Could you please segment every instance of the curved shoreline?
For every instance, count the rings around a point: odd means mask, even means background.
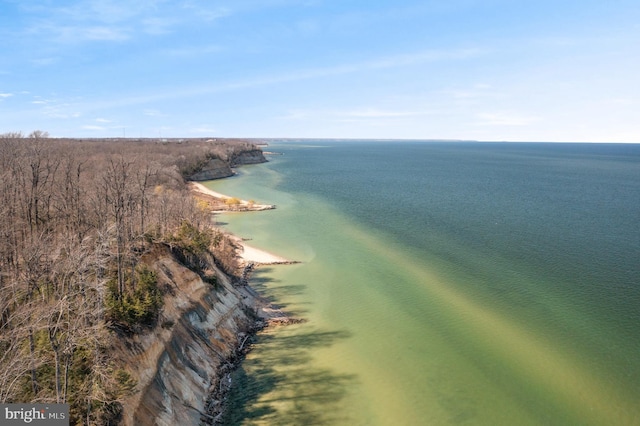
[[[209,195],[216,198],[223,199],[230,199],[233,197],[226,195],[213,191],[202,184],[198,182],[189,182],[188,186],[193,190]]]
[[[217,209],[213,209],[211,213],[219,213],[253,211],[261,211],[275,209],[275,205],[263,204],[257,204],[217,192],[210,189],[198,182],[189,182],[189,189],[195,193],[196,198],[203,195],[213,198],[219,202],[234,199],[238,200],[241,208]],[[232,235],[232,238],[242,249],[238,256],[241,260],[241,264],[245,265],[250,263],[263,265],[284,264],[291,264],[300,262],[289,259],[252,246],[246,243],[242,238]]]
[[[299,263],[299,262],[285,258],[247,244],[240,238],[235,237],[236,241],[242,247],[242,252],[238,254],[239,258],[242,259],[241,263],[247,264],[270,265]]]
[[[238,285],[252,302],[243,304],[245,309],[250,309],[255,317],[254,324],[244,332],[238,334],[238,340],[231,356],[217,369],[217,373],[211,383],[208,393],[205,397],[205,412],[201,413],[201,423],[214,425],[221,424],[225,415],[227,398],[232,386],[231,374],[239,368],[246,355],[251,351],[254,336],[264,329],[269,327],[302,323],[304,319],[294,318],[262,297],[249,283],[250,277],[254,269],[262,265],[271,265],[294,264],[299,262],[288,259],[246,244],[242,238],[229,233],[230,238],[241,248],[235,252],[242,272]],[[253,211],[260,211],[274,209],[275,205],[260,205],[213,191],[200,183],[194,182],[189,182],[188,186],[195,198],[206,202],[212,209],[213,214],[219,213]],[[225,201],[234,199],[240,202],[232,204]]]
[[[189,182],[188,186],[196,198],[200,198],[204,197],[206,201],[210,201],[213,212],[244,211],[258,211],[271,210],[276,208],[276,205],[264,204],[257,204],[250,200],[249,201],[219,193],[210,189],[198,182]]]

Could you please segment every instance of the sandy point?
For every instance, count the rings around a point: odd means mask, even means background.
[[[239,253],[239,257],[243,260],[244,263],[251,263],[267,265],[272,264],[285,264],[298,263],[291,260],[268,252],[251,246],[242,241],[237,241],[243,250]]]
[[[211,197],[220,202],[220,206],[214,206],[214,212],[239,211],[261,211],[275,209],[275,205],[257,204],[252,201],[243,200],[213,191],[202,184],[197,182],[189,182],[188,185],[190,189],[196,193],[203,195],[207,197]],[[230,200],[234,200],[232,204],[226,205]],[[217,208],[222,206],[225,208]]]
[[[191,189],[204,194],[217,198],[224,200],[233,198],[230,196],[216,192],[212,190],[211,190],[202,184],[197,182],[189,182],[189,184],[188,184]]]
[[[265,265],[274,264],[292,264],[297,262],[268,252],[251,246],[247,244],[240,237],[232,237],[241,248],[238,254],[243,264],[261,264]],[[202,184],[197,182],[190,182],[189,185],[193,191],[223,200],[231,199],[232,197],[211,190]],[[272,209],[276,206],[270,205],[257,205],[244,200],[240,200],[240,204],[247,207],[247,210],[261,210]]]

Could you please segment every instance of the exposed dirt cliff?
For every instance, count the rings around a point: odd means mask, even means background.
[[[232,167],[243,165],[256,164],[263,163],[267,161],[261,149],[250,149],[234,151],[228,154],[228,159],[212,158],[196,172],[190,175],[189,179],[193,181],[203,181],[228,177],[234,174]]]
[[[232,176],[234,174],[230,164],[220,159],[215,158],[208,161],[204,167],[199,171],[195,173],[190,176],[190,180],[197,181],[203,181],[223,178]]]
[[[236,167],[234,166],[243,165],[256,164],[263,163],[267,161],[262,150],[257,148],[256,149],[246,150],[240,152],[231,156],[230,161],[231,166]]]
[[[219,370],[225,370],[235,361],[239,347],[246,346],[247,333],[256,327],[256,318],[253,313],[262,305],[250,288],[242,286],[235,287],[229,278],[214,265],[212,257],[205,266],[208,270],[215,272],[216,284],[205,283],[200,276],[179,262],[168,247],[158,247],[154,252],[147,255],[145,261],[157,274],[159,284],[165,288],[164,308],[157,325],[153,330],[134,336],[124,336],[117,342],[113,352],[120,362],[126,365],[137,382],[137,391],[123,402],[123,425],[154,425],[199,424],[203,421],[211,423],[216,415],[219,402],[209,397],[216,387],[221,387]]]

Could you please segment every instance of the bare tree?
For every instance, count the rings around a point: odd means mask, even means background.
[[[133,162],[120,157],[116,159],[110,159],[102,176],[102,190],[104,195],[107,212],[114,223],[116,236],[116,253],[117,275],[118,296],[122,295],[124,291],[125,279],[125,267],[124,263],[125,255],[125,247],[129,240],[127,219],[130,217],[130,212],[133,202],[133,195],[130,189],[130,181],[133,170]]]
[[[131,385],[125,374],[120,374],[108,354],[109,341],[114,337],[105,321],[107,297],[111,290],[107,283],[116,282],[118,296],[135,291],[135,269],[144,250],[150,250],[152,244],[165,244],[185,223],[197,230],[210,232],[209,213],[197,205],[186,189],[185,172],[196,168],[214,157],[229,161],[244,150],[256,148],[241,141],[228,142],[193,140],[182,143],[158,144],[151,140],[125,141],[65,140],[52,138],[45,132],[36,130],[26,137],[20,133],[7,133],[0,136],[0,402],[25,401],[68,402],[83,416],[73,421],[95,422],[121,398],[124,390]],[[233,269],[234,243],[211,231],[217,244],[219,263]]]

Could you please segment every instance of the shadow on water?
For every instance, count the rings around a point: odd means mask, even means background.
[[[234,384],[229,397],[229,407],[223,423],[227,425],[273,424],[286,425],[311,425],[339,423],[348,423],[343,419],[337,418],[342,399],[346,396],[349,387],[357,383],[355,375],[337,374],[328,369],[314,367],[311,363],[313,350],[323,347],[328,347],[340,340],[350,337],[350,333],[345,331],[303,331],[304,327],[289,335],[289,330],[278,330],[260,335],[254,347],[255,356],[245,362],[233,375]]]
[[[269,275],[273,272],[273,268],[260,267],[255,271],[251,277],[250,282],[251,287],[257,291],[261,296],[276,307],[285,311],[290,315],[296,317],[302,316],[308,311],[301,307],[306,303],[297,302],[294,307],[292,304],[284,303],[285,297],[298,296],[304,294],[307,285],[299,284],[278,285],[281,281],[273,278]]]

